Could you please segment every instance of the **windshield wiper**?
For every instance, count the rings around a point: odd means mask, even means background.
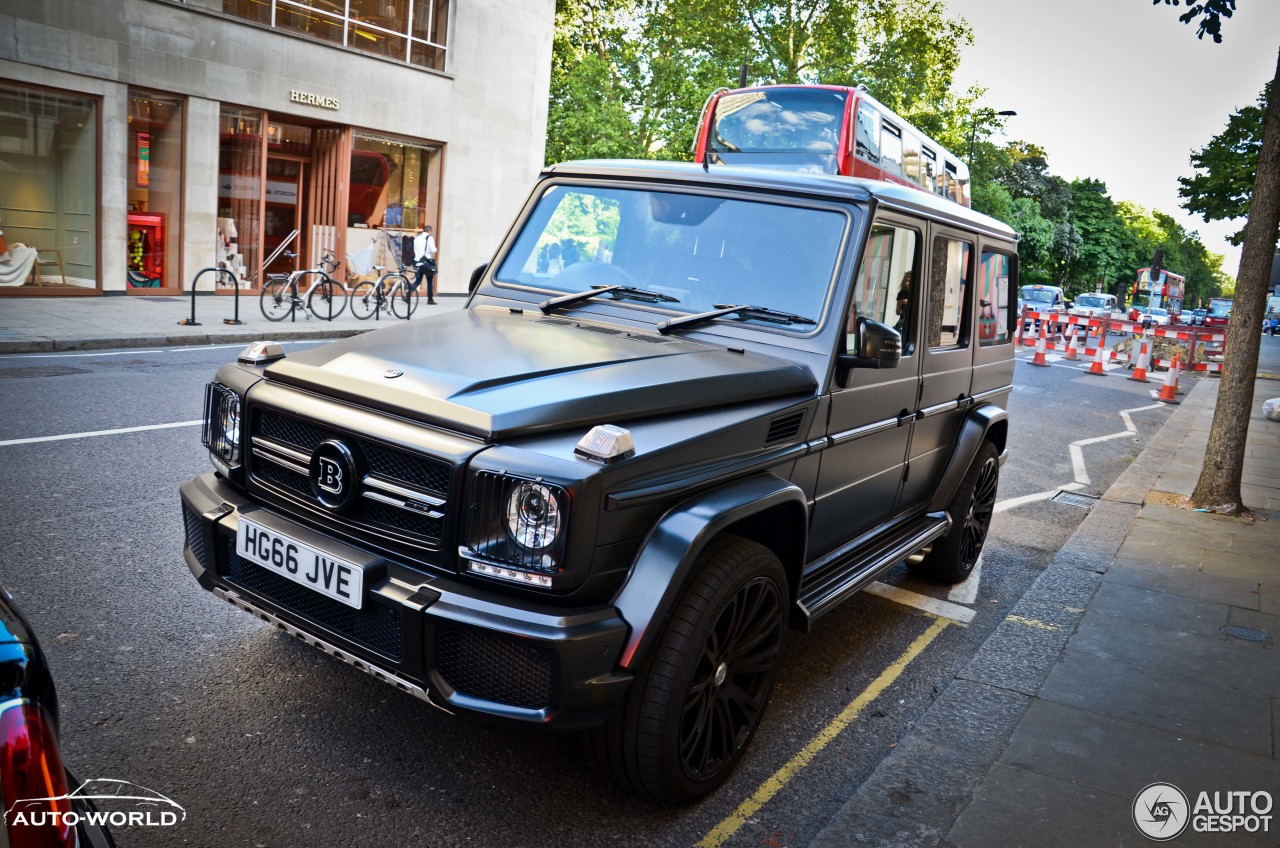
[[[650,303],[671,302],[676,303],[680,302],[678,298],[661,293],[640,288],[622,285],[592,286],[591,289],[554,298],[543,302],[538,305],[539,309],[545,314],[549,314],[560,307],[569,305],[605,294],[612,294],[615,298],[624,297]]]
[[[721,317],[735,314],[745,318],[751,318],[773,323],[786,325],[793,324],[802,324],[815,325],[816,321],[806,317],[759,306],[716,304],[714,310],[665,321],[658,324],[656,329],[664,335],[672,330],[695,325]]]

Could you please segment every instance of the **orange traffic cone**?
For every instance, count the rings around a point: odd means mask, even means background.
[[[1078,361],[1078,352],[1077,345],[1078,327],[1073,326],[1069,342],[1066,349],[1065,359],[1069,361]]]
[[[1095,353],[1094,358],[1089,367],[1084,372],[1089,375],[1102,376],[1106,376],[1106,372],[1103,364],[1106,353],[1106,348],[1103,340],[1099,338]]]
[[[1035,354],[1031,364],[1037,366],[1048,367],[1049,364],[1046,359],[1046,322],[1042,320],[1041,324],[1039,336],[1036,343]]]
[[[1134,372],[1127,378],[1132,381],[1143,382],[1150,382],[1147,376],[1148,354],[1148,344],[1144,339]]]
[[[1155,398],[1158,402],[1169,404],[1178,404],[1181,402],[1176,399],[1177,389],[1177,375],[1179,364],[1178,354],[1175,354],[1175,358],[1167,372],[1163,386]]]

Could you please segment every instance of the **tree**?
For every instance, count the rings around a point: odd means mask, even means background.
[[[1242,502],[1241,489],[1247,428],[1255,385],[1255,376],[1261,337],[1258,330],[1263,315],[1271,266],[1280,227],[1280,95],[1280,56],[1278,52],[1276,72],[1268,96],[1259,157],[1235,291],[1235,300],[1227,334],[1224,369],[1206,451],[1205,463],[1191,498],[1191,504],[1227,514],[1236,514],[1247,511]]]
[[[1201,215],[1206,221],[1242,219],[1247,218],[1262,143],[1263,121],[1272,83],[1268,83],[1255,105],[1245,107],[1232,114],[1224,131],[1199,150],[1191,153],[1191,163],[1196,170],[1192,177],[1179,177],[1179,194],[1187,211]],[[1243,239],[1244,227],[1230,237],[1231,244],[1239,245]]]
[[[1216,43],[1221,43],[1221,18],[1231,18],[1236,6],[1236,0],[1204,0],[1200,3],[1196,0],[1187,0],[1188,11],[1178,18],[1183,23],[1190,23],[1199,18],[1197,37],[1202,39],[1206,33],[1211,35]],[[1180,0],[1153,0],[1153,5],[1159,5],[1162,1],[1167,5],[1178,6]]]

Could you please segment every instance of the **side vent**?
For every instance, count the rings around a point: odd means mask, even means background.
[[[805,410],[800,410],[795,412],[780,416],[771,421],[764,445],[768,446],[793,439],[797,437],[805,416]]]

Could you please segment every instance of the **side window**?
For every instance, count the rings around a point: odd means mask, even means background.
[[[917,184],[921,184],[921,143],[919,138],[909,130],[902,131],[903,154],[902,158],[904,175],[907,179]]]
[[[922,184],[925,189],[936,194],[941,194],[941,181],[938,174],[938,168],[936,154],[927,147],[922,147]]]
[[[1012,334],[1010,315],[1011,306],[1016,304],[1015,290],[1016,278],[1012,271],[1012,261],[1009,255],[983,250],[977,283],[979,344],[983,347],[1010,343]]]
[[[856,117],[856,155],[873,163],[880,163],[880,135],[879,131],[880,119],[879,113],[869,104],[864,100],[858,102]]]
[[[891,224],[875,224],[867,243],[855,285],[854,298],[846,324],[847,340],[846,351],[854,348],[853,335],[857,317],[862,316],[893,327],[903,335],[904,356],[912,352],[910,345],[913,307],[918,300],[913,282],[916,276],[919,236],[916,231]]]
[[[900,129],[884,121],[880,138],[881,160],[880,165],[886,172],[901,176],[902,172],[903,144]]]
[[[973,249],[969,243],[945,236],[936,236],[933,245],[929,290],[928,345],[931,349],[967,347],[969,342],[966,326],[965,308],[971,271]]]

